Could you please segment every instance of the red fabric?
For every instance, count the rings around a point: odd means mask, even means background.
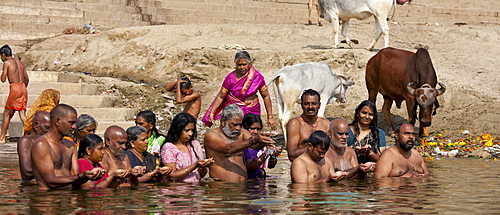
[[[16,82],[18,83],[11,83],[10,86],[10,90],[8,98],[5,107],[5,109],[12,109],[16,111],[25,110],[26,110],[27,104],[27,99],[28,93],[25,84],[21,82]]]
[[[94,167],[88,160],[84,158],[80,158],[79,160],[78,158],[79,169],[80,173],[82,173],[86,170],[92,170]],[[104,180],[108,177],[108,174],[106,172],[101,179],[95,181],[96,186],[99,183]],[[104,169],[100,163],[97,163],[97,167],[99,168],[103,168]]]

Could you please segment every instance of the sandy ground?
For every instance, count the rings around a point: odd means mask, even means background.
[[[364,79],[366,61],[384,46],[382,38],[373,52],[365,50],[374,37],[373,18],[365,21],[352,20],[349,29],[350,38],[359,40],[360,44],[351,49],[344,43],[340,49],[333,49],[332,29],[330,24],[320,27],[301,24],[290,24],[174,25],[122,28],[112,30],[95,35],[64,35],[48,39],[33,46],[27,51],[20,54],[29,70],[45,70],[78,72],[87,71],[100,76],[113,77],[145,84],[132,87],[120,85],[119,81],[106,83],[116,88],[129,99],[124,105],[134,106],[143,109],[154,109],[164,120],[158,124],[167,130],[169,116],[181,110],[180,106],[172,107],[173,101],[164,98],[162,88],[174,80],[180,75],[188,75],[192,78],[195,88],[203,96],[202,109],[203,114],[220,88],[223,78],[234,68],[233,57],[239,47],[248,50],[254,59],[254,65],[268,80],[276,71],[285,66],[308,62],[324,62],[329,64],[335,73],[349,76],[356,84],[347,91],[347,104],[328,104],[325,115],[329,117],[342,117],[348,121],[352,120],[355,108],[360,102],[368,97]],[[496,24],[472,24],[459,26],[451,24],[419,23],[402,23],[395,20],[390,22],[390,46],[411,51],[423,47],[429,50],[439,81],[447,86],[447,92],[438,98],[442,106],[438,111],[428,132],[444,131],[457,134],[461,130],[468,130],[473,133],[489,132],[497,136],[500,134],[500,75],[497,71],[500,65],[497,60],[498,56],[500,33],[500,26]],[[392,108],[393,119],[394,123],[404,122],[407,116],[404,103],[401,109]],[[382,98],[380,95],[377,101],[380,126],[387,131],[387,126],[381,112]],[[273,101],[273,114],[277,117],[276,105]],[[297,103],[295,117],[301,113]]]

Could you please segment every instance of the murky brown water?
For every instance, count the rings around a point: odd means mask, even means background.
[[[55,213],[109,214],[114,213],[223,213],[308,213],[312,212],[323,213],[440,213],[451,214],[496,213],[500,210],[497,194],[500,190],[500,163],[490,160],[468,159],[439,159],[426,161],[433,178],[429,179],[411,179],[361,180],[347,181],[337,184],[291,184],[289,174],[290,163],[283,156],[276,168],[268,172],[271,177],[264,181],[252,181],[245,184],[206,182],[199,185],[181,184],[146,185],[134,188],[81,191],[62,190],[43,192],[37,191],[35,186],[21,186],[17,163],[0,163],[0,213],[26,214]]]

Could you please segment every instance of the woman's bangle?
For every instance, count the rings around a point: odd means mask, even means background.
[[[273,119],[273,116],[272,115],[268,115],[267,118],[269,119]]]
[[[156,173],[155,174],[153,170],[150,174],[151,177],[153,177],[157,174]]]

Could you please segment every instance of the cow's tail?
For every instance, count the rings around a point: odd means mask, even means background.
[[[392,4],[393,12],[391,18],[387,18],[387,21],[392,21],[395,15],[396,9],[396,1],[398,0],[393,0],[393,6]]]
[[[392,21],[394,18],[395,13],[396,15],[396,0],[392,0],[392,14],[391,18],[387,17],[387,21]]]

